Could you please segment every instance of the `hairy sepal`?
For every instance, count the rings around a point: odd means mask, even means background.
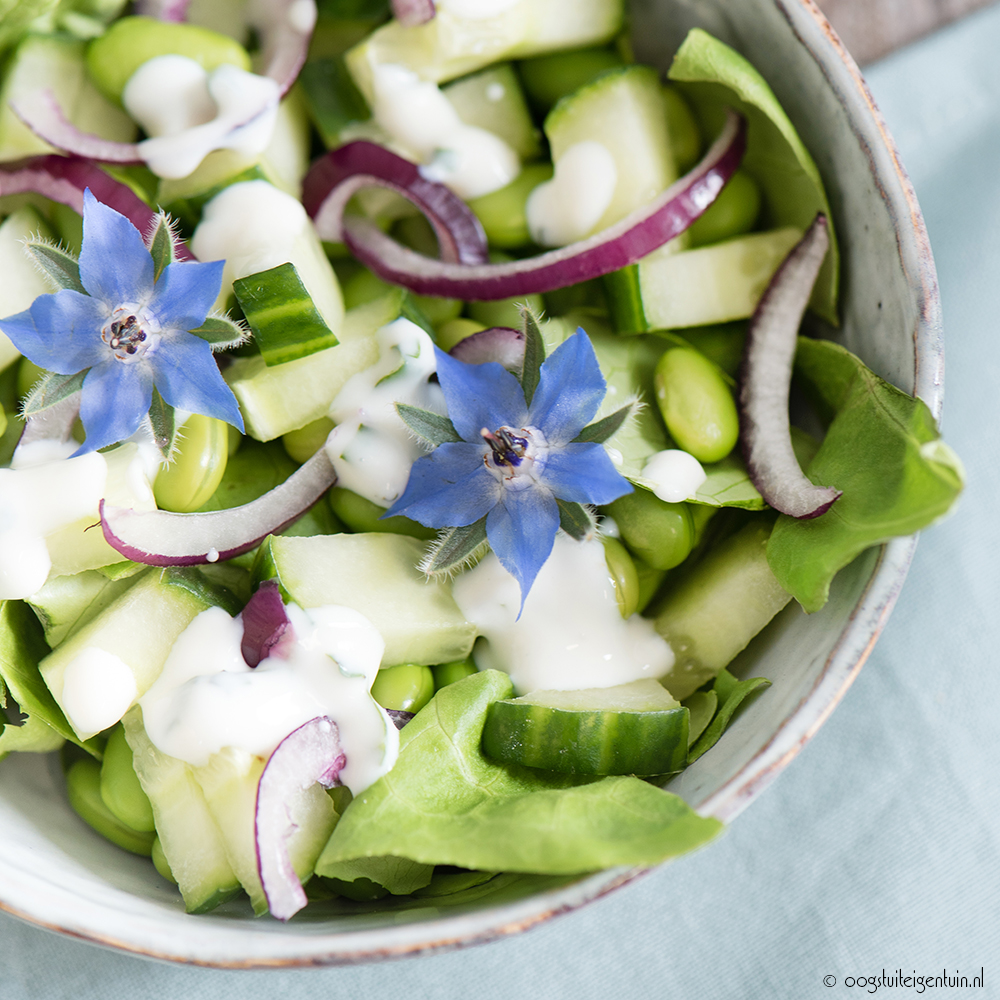
[[[400,418],[417,438],[435,447],[445,443],[460,442],[462,439],[449,418],[427,410],[403,403],[395,403],[396,411]]]
[[[68,289],[83,294],[87,294],[80,278],[78,257],[54,242],[39,236],[33,236],[24,241],[24,249],[40,272],[58,289]]]
[[[428,577],[455,573],[471,563],[483,546],[487,544],[486,527],[486,518],[484,517],[468,526],[446,529],[431,546],[419,567]]]

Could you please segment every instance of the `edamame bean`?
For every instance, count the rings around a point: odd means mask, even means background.
[[[748,174],[741,170],[735,173],[703,215],[694,222],[688,230],[690,245],[695,247],[716,243],[752,231],[760,212],[761,198],[758,186]]]
[[[677,168],[680,173],[686,172],[698,162],[701,154],[701,137],[697,122],[689,106],[675,86],[665,84],[663,91],[668,133],[672,150]]]
[[[470,658],[463,660],[453,661],[433,666],[432,671],[436,690],[437,690],[477,673],[477,668]]]
[[[587,48],[555,53],[524,60],[516,64],[527,96],[532,104],[541,111],[547,111],[562,97],[573,92],[603,73],[623,65],[623,61],[618,52],[611,48]]]
[[[532,243],[525,210],[528,197],[535,187],[551,179],[553,175],[553,166],[548,163],[526,165],[517,177],[505,187],[486,195],[469,200],[468,205],[479,219],[483,226],[491,246],[512,250]]]
[[[88,758],[78,760],[70,767],[66,775],[67,792],[70,804],[80,817],[97,832],[108,840],[127,851],[144,856],[151,856],[154,833],[135,831],[123,823],[106,807],[101,796],[101,765],[95,760]]]
[[[158,837],[156,837],[153,842],[151,852],[151,856],[154,866],[159,874],[166,880],[176,885],[176,880],[171,870]]]
[[[342,292],[345,308],[350,309],[378,299],[394,287],[366,269],[361,269],[342,284]]]
[[[244,48],[231,37],[191,24],[161,21],[150,17],[133,16],[120,19],[89,45],[86,57],[87,72],[100,91],[111,100],[119,103],[126,83],[142,64],[160,55],[177,54],[193,59],[209,72],[224,64],[231,64],[246,70],[251,70],[250,57]]]
[[[330,507],[339,520],[353,532],[381,532],[405,535],[425,540],[430,540],[437,536],[437,532],[403,516],[381,519],[386,509],[351,491],[340,487],[334,487],[329,494]]]
[[[693,542],[693,525],[690,510],[686,503],[669,503],[661,500],[645,488],[636,488],[634,492],[621,497],[604,508],[617,524],[622,540],[630,551],[655,569],[668,570],[680,564],[690,552]]]
[[[184,424],[179,435],[176,451],[170,463],[159,471],[152,487],[158,508],[183,513],[195,511],[211,498],[222,480],[227,465],[229,449],[228,426],[223,420],[193,413]]]
[[[151,832],[155,830],[152,808],[148,798],[142,788],[134,768],[132,750],[126,739],[123,727],[119,724],[113,730],[106,744],[100,775],[100,792],[102,800],[109,810],[124,824],[136,831]]]
[[[441,350],[448,351],[465,338],[486,328],[482,323],[463,317],[459,317],[443,324],[435,329],[435,342]]]
[[[637,611],[644,612],[657,592],[666,575],[666,571],[655,568],[643,560],[633,556],[633,561],[637,576],[639,591]]]
[[[371,688],[371,695],[383,708],[416,713],[429,702],[435,691],[435,684],[433,674],[428,666],[412,664],[403,664],[380,669]]]
[[[693,348],[669,348],[657,363],[654,380],[657,403],[669,433],[679,447],[705,463],[717,462],[729,454],[738,439],[739,421],[733,396],[719,369]]]
[[[327,417],[321,417],[298,429],[285,434],[282,438],[282,442],[288,455],[296,462],[304,463],[310,458],[322,447],[334,426],[334,422]]]
[[[610,537],[603,537],[606,564],[622,618],[627,619],[638,610],[640,592],[636,567],[630,554],[620,542]]]

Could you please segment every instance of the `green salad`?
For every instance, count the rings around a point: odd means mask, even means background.
[[[739,53],[697,28],[685,39],[665,77],[633,60],[623,0],[281,0],[203,4],[172,0],[22,0],[4,8],[0,55],[0,755],[61,752],[69,804],[101,837],[150,860],[192,914],[230,901],[286,921],[305,907],[460,903],[616,866],[650,866],[709,841],[722,829],[663,786],[715,745],[747,698],[767,697],[765,677],[738,678],[726,667],[787,604],[820,610],[836,573],[868,547],[921,530],[951,509],[964,477],[925,404],[884,381],[837,343],[839,252],[818,168],[765,81]],[[803,399],[790,426],[789,383]]]

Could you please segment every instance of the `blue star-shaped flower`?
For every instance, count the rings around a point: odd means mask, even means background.
[[[602,443],[575,440],[595,414],[607,389],[589,338],[581,328],[541,364],[530,404],[518,379],[498,363],[466,364],[437,349],[437,372],[452,424],[461,440],[443,443],[413,464],[406,490],[385,516],[402,514],[432,528],[464,528],[485,517],[486,539],[504,567],[519,581],[523,601],[551,550],[560,522],[559,500],[574,504],[605,504],[633,490],[630,484],[616,471]]]
[[[125,440],[135,432],[150,409],[154,385],[171,407],[223,419],[243,431],[243,422],[236,399],[218,371],[209,342],[189,332],[203,325],[219,292],[224,262],[170,262],[156,280],[153,258],[138,229],[127,218],[97,200],[88,189],[84,193],[83,240],[79,263],[79,279],[87,294],[67,288],[36,298],[28,310],[0,321],[0,326],[21,353],[45,370],[66,376],[88,371],[82,385],[80,416],[87,436],[77,455]]]

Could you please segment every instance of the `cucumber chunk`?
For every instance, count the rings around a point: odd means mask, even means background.
[[[206,912],[240,892],[240,884],[228,860],[221,835],[210,812],[203,793],[189,766],[184,762],[160,752],[150,740],[143,727],[141,711],[137,705],[123,720],[125,734],[133,753],[134,765],[141,785],[151,803],[157,834],[168,869],[176,880],[189,914]]]
[[[386,642],[382,666],[406,663],[429,665],[466,658],[476,636],[475,626],[464,618],[453,601],[450,581],[427,580],[417,568],[424,556],[424,544],[416,539],[387,533],[364,533],[297,537],[269,537],[261,546],[254,572],[257,579],[276,578],[290,599],[306,608],[336,604],[351,607],[368,617]]]
[[[570,691],[536,691],[519,698],[499,701],[491,704],[483,731],[483,750],[487,756],[510,763],[575,774],[665,774],[683,768],[688,750],[688,712],[654,679],[644,679],[613,687]]]

